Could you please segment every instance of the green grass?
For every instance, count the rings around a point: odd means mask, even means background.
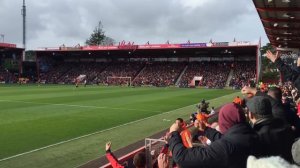
[[[189,114],[195,110],[194,104],[199,102],[203,97],[207,100],[212,99],[211,104],[217,106],[232,101],[234,91],[230,90],[198,89],[158,88],[133,88],[111,87],[89,87],[85,88],[81,87],[76,89],[72,86],[13,86],[1,85],[0,90],[0,159],[81,136],[110,128],[126,123],[149,117],[151,117],[144,120],[126,125],[107,131],[100,132],[96,134],[35,152],[17,157],[12,159],[0,162],[0,167],[75,167],[97,157],[103,154],[103,148],[105,141],[112,140],[114,149],[122,147],[151,135],[168,127],[172,123],[163,121],[164,118],[173,120],[178,117],[187,118]]]

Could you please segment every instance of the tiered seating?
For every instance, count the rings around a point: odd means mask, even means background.
[[[133,80],[135,76],[139,73],[141,69],[145,66],[144,63],[138,62],[113,62],[101,73],[96,76],[97,80],[99,83],[111,85],[121,85],[128,84],[129,80],[128,82],[129,79],[121,78],[110,78],[109,80],[106,78],[111,77],[131,77],[132,81]]]
[[[203,80],[199,83],[199,86],[204,86],[210,88],[222,88],[224,87],[230,71],[230,64],[228,63],[208,62],[194,62],[189,64],[187,69],[185,73],[183,75],[180,82],[180,86],[185,87],[189,86],[188,85],[194,77],[195,76],[202,76]]]
[[[75,67],[75,65],[71,63],[63,63],[58,65],[57,65],[53,67],[46,73],[41,73],[40,76],[40,81],[44,81],[45,83],[56,84],[59,82],[60,82],[64,83],[60,80],[59,80],[62,76],[63,75],[70,70]]]
[[[106,68],[107,64],[103,63],[76,63],[75,65],[74,63],[72,69],[59,78],[59,83],[63,83],[72,84],[74,83],[76,78],[80,75],[87,75],[87,81],[89,81],[89,83],[93,83],[94,79],[96,78],[97,74],[99,74]]]
[[[234,73],[232,78],[230,82],[230,86],[233,87],[237,88],[241,88],[246,85],[248,84],[251,79],[255,78],[255,69],[256,63],[254,62],[240,62],[233,64]]]
[[[5,82],[16,83],[17,81],[17,77],[15,75],[4,68],[0,66],[0,82]]]
[[[160,86],[167,86],[174,85],[177,79],[184,68],[185,67],[185,63],[167,62],[154,62],[156,63],[151,63],[147,64],[145,69],[138,75],[134,81],[134,85],[139,86],[143,85]]]

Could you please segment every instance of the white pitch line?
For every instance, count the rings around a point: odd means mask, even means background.
[[[100,133],[108,131],[121,127],[132,124],[146,120],[154,117],[157,116],[165,114],[182,109],[196,104],[192,104],[190,105],[189,105],[179,108],[169,111],[158,114],[141,119],[130,122],[113,127],[99,131],[92,133],[81,136],[67,140],[63,141],[53,144],[36,149],[26,152],[11,156],[6,158],[0,159],[0,163],[1,162],[8,160],[24,155],[39,151],[45,149],[56,146],[69,142],[83,138]],[[219,98],[224,97],[229,95],[223,95],[225,96],[217,97]],[[210,101],[217,99],[217,98],[213,98],[215,99],[211,99]],[[2,101],[1,99],[0,101]]]
[[[122,108],[109,107],[103,106],[92,106],[82,105],[66,104],[47,103],[42,103],[26,101],[10,100],[0,100],[0,102],[13,102],[29,104],[46,105],[60,106],[75,107],[84,108],[88,108],[105,109],[122,110],[126,110],[139,111],[156,112],[163,112],[161,111],[156,111],[150,110],[138,109]]]

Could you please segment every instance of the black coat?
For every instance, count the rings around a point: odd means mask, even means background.
[[[266,97],[270,101],[272,108],[272,114],[274,118],[278,118],[282,119],[285,123],[289,123],[288,120],[288,115],[285,110],[284,106],[282,104],[279,100],[276,100],[270,96],[265,93],[258,91],[255,96],[262,96]]]
[[[172,132],[171,137],[169,141],[170,148],[174,160],[181,168],[192,167],[206,167],[217,168],[221,167],[223,168],[227,167],[234,168],[245,168],[246,166],[247,157],[254,152],[256,144],[258,141],[258,136],[253,130],[247,123],[242,123],[235,125],[228,130],[226,134],[223,135],[217,131],[211,128],[207,128],[205,131],[205,135],[212,141],[211,145],[204,147],[195,147],[187,149],[183,145],[180,136],[178,132]]]
[[[279,69],[283,76],[285,80],[291,81],[298,90],[300,90],[300,78],[299,67],[297,70],[292,68],[289,66],[285,64],[284,63],[279,57],[275,62],[275,67],[276,65],[277,69]]]
[[[264,119],[259,120],[253,125],[253,129],[258,133],[261,147],[260,146],[261,151],[260,156],[266,157],[271,156],[280,156],[285,159],[289,161],[293,161],[292,160],[291,150],[294,139],[293,134],[290,126],[284,123],[281,119],[275,118],[266,118]]]
[[[284,123],[294,127],[297,129],[292,133],[297,137],[299,137],[300,135],[300,120],[296,113],[296,112],[291,110],[290,106],[283,105],[281,101],[276,100],[270,96],[265,93],[258,91],[255,96],[263,96],[269,99],[271,103],[272,107],[272,114],[274,118],[278,118],[282,120]]]

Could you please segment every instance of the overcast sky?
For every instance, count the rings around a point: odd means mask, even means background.
[[[128,41],[133,41],[137,44],[145,44],[148,40],[151,43],[164,43],[168,40],[172,43],[183,43],[189,40],[192,42],[208,42],[211,38],[215,41],[233,41],[234,37],[239,41],[257,41],[261,35],[263,44],[268,42],[262,24],[251,0],[26,0],[27,12],[27,49],[36,49],[39,47],[57,47],[63,44],[67,46],[74,46],[80,42],[82,46],[100,20],[102,21],[104,29],[106,35],[114,39],[118,42],[123,40]],[[0,34],[5,34],[5,42],[12,43],[16,43],[20,48],[22,41],[22,19],[21,12],[22,0],[0,0]]]

